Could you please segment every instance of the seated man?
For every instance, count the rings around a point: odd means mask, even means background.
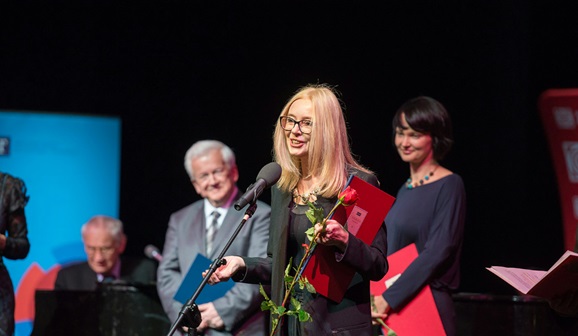
[[[92,218],[82,226],[81,233],[85,251],[87,256],[87,261],[63,267],[58,273],[55,283],[55,290],[95,290],[100,282],[106,281],[119,280],[131,283],[152,284],[156,281],[156,265],[153,261],[142,258],[132,259],[121,255],[125,249],[127,239],[123,231],[123,225],[121,221],[111,217],[99,215]]]

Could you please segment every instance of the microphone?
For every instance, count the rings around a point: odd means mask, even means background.
[[[238,212],[248,204],[254,203],[264,190],[271,187],[273,185],[279,180],[282,171],[280,165],[275,162],[270,162],[261,169],[256,179],[256,182],[249,186],[247,190],[243,196],[234,204],[234,207]]]
[[[156,246],[150,244],[145,247],[144,252],[147,257],[159,261],[157,262],[161,262],[163,258],[159,250]]]

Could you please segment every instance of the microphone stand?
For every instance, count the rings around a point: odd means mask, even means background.
[[[192,296],[182,308],[176,320],[173,324],[167,336],[171,336],[180,327],[188,327],[188,334],[193,336],[197,335],[196,329],[200,324],[202,320],[198,307],[195,303],[195,301],[198,297],[207,283],[212,274],[221,266],[226,264],[226,260],[223,257],[247,220],[253,216],[257,208],[257,204],[254,200],[248,207],[242,220],[217,258],[211,264],[207,273],[197,288]]]

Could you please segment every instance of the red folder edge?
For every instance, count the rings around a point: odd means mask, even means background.
[[[414,299],[398,312],[390,311],[387,319],[385,324],[400,336],[419,336],[426,335],[431,336],[442,335],[446,335],[429,285],[427,285],[418,293]],[[415,244],[411,244],[388,256],[389,270],[387,274],[379,281],[372,281],[370,289],[372,295],[376,296],[381,295],[386,291],[386,286],[385,282],[391,278],[400,274],[409,266],[418,255],[417,249]],[[388,335],[385,329],[383,334]]]
[[[355,236],[370,245],[382,224],[389,210],[393,204],[395,198],[378,188],[355,176],[351,176],[347,185],[356,190],[359,197],[355,205],[346,207],[341,206],[335,211],[333,218],[343,224],[350,216],[354,210],[366,213],[357,233]],[[321,245],[317,245],[303,273],[303,274],[314,287],[318,293],[336,302],[341,301],[355,273],[354,269],[346,264],[337,262],[334,248]]]

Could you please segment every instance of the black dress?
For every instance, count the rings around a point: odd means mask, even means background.
[[[386,290],[383,296],[394,311],[400,310],[426,285],[430,285],[443,325],[447,335],[455,335],[455,313],[451,293],[458,288],[460,277],[460,257],[462,248],[466,206],[466,196],[464,187],[461,177],[455,173],[441,179],[410,190],[403,186],[399,190],[396,200],[386,218],[388,250],[389,255],[412,243],[416,244],[419,255],[408,267],[390,288]]]
[[[11,336],[14,331],[14,289],[8,272],[3,262],[3,258],[14,259],[22,259],[26,257],[29,251],[30,246],[27,236],[27,226],[24,208],[28,201],[28,196],[26,196],[26,188],[23,181],[10,175],[0,172],[0,233],[7,236],[5,249],[0,249],[0,336]]]

